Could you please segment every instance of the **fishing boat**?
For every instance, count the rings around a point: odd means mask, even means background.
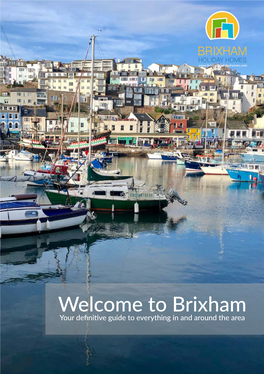
[[[18,235],[26,235],[64,229],[80,225],[86,217],[88,210],[82,207],[80,203],[75,204],[75,206],[53,205],[40,205],[36,203],[37,194],[31,194],[29,195],[15,195],[5,198],[0,198],[0,237]]]
[[[240,155],[244,162],[264,162],[264,145],[263,145],[259,147],[250,147],[246,148],[246,152],[240,154]]]
[[[260,171],[262,171],[263,167],[262,168],[260,164],[245,164],[232,168],[227,168],[227,171],[230,177],[233,181],[240,182],[259,182],[261,181],[260,176]]]

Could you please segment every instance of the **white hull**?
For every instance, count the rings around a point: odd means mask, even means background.
[[[50,227],[48,229],[48,225],[47,222],[40,222],[39,225],[35,223],[32,224],[18,225],[1,226],[1,235],[4,236],[26,234],[32,234],[46,232],[56,230],[64,229],[80,225],[84,220],[84,216],[80,216],[76,217],[68,218],[61,220],[53,221],[49,221],[49,223]]]
[[[216,166],[212,167],[208,166],[201,166],[202,171],[207,175],[228,175],[228,173],[226,169],[226,167],[222,166]]]
[[[147,154],[149,159],[154,160],[162,160],[162,158],[161,154],[157,153],[155,153],[151,154],[153,153],[149,153]]]

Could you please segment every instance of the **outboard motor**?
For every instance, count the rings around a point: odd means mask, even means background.
[[[182,199],[181,199],[178,193],[175,189],[170,189],[166,197],[167,197],[168,201],[172,203],[176,200],[180,203],[185,206],[186,204],[187,206],[187,201]]]

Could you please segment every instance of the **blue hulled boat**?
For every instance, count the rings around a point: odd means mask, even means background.
[[[227,171],[230,177],[233,181],[240,182],[259,182],[261,181],[260,176],[261,165],[259,164],[243,164],[243,165],[236,167],[232,168],[227,168]]]
[[[188,159],[190,160],[185,160],[186,173],[203,174],[204,174],[203,169],[202,171],[201,166],[211,166],[213,167],[219,165],[219,162],[216,161],[212,159],[212,156],[200,156],[198,155],[199,158],[196,160]]]
[[[260,181],[261,179],[262,186],[264,186],[264,173],[262,172],[260,172],[259,175]]]

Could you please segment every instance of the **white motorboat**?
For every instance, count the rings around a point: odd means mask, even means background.
[[[148,153],[147,155],[149,159],[154,160],[162,160],[162,153],[158,152],[154,152],[156,153]]]
[[[31,153],[26,151],[22,151],[20,152],[16,155],[14,156],[14,160],[19,161],[33,161],[34,157],[35,156]]]
[[[40,205],[36,203],[37,194],[29,194],[27,195],[15,195],[5,198],[0,198],[0,237],[18,235],[26,235],[64,229],[80,225],[86,217],[88,210],[82,207],[80,203],[75,204],[75,206],[51,205]]]

